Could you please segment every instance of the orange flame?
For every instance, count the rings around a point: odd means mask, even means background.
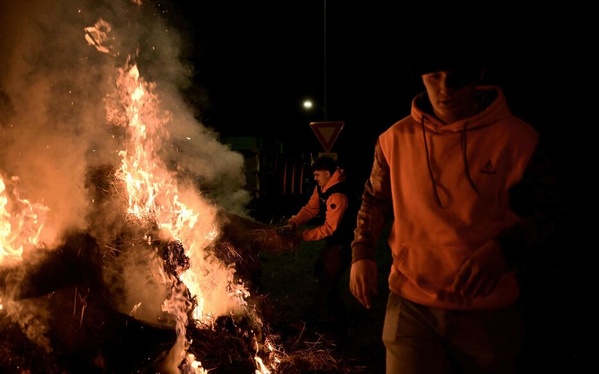
[[[154,93],[155,86],[142,80],[135,64],[128,69],[121,69],[117,84],[120,104],[124,104],[126,121],[114,121],[126,129],[127,140],[125,149],[117,152],[121,159],[120,167],[116,173],[117,178],[124,183],[127,196],[127,214],[136,219],[150,222],[158,229],[161,240],[182,242],[190,261],[190,267],[179,276],[181,283],[171,275],[161,272],[165,284],[170,284],[170,296],[163,302],[162,309],[176,317],[177,340],[165,361],[165,370],[176,372],[175,368],[184,360],[189,344],[186,340],[185,333],[190,305],[185,292],[189,292],[198,303],[191,314],[194,319],[206,321],[233,313],[244,313],[248,293],[244,286],[233,281],[234,268],[223,264],[220,260],[206,253],[205,249],[218,237],[219,231],[215,220],[217,209],[203,200],[194,187],[179,183],[177,175],[169,170],[160,158],[161,148],[169,138],[166,127],[171,119],[169,112],[159,111],[159,98]],[[117,108],[107,108],[109,118],[118,119]],[[202,366],[197,364],[197,371]]]
[[[38,248],[42,247],[39,238],[45,224],[48,208],[42,204],[38,203],[31,203],[28,199],[21,198],[16,185],[18,181],[18,177],[12,177],[10,182],[6,182],[0,174],[0,264],[21,261],[25,248]]]

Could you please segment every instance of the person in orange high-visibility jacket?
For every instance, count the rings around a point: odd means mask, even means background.
[[[358,204],[353,202],[353,197],[349,187],[344,169],[340,168],[335,160],[326,156],[317,159],[312,165],[313,174],[316,185],[307,203],[300,209],[296,215],[292,216],[284,227],[288,229],[298,230],[319,217],[318,225],[309,225],[297,233],[298,238],[304,241],[325,241],[315,265],[314,269],[317,280],[317,285],[313,298],[312,304],[304,316],[307,322],[314,322],[320,325],[330,323],[343,330],[346,321],[346,313],[344,304],[339,295],[338,284],[343,273],[349,268],[351,257],[351,250],[350,245],[352,240]]]

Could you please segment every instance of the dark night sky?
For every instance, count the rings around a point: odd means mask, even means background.
[[[300,107],[303,97],[312,96],[323,106],[326,66],[327,120],[344,121],[345,126],[333,148],[342,157],[347,153],[369,165],[376,135],[407,114],[411,98],[421,89],[421,84],[410,75],[406,61],[414,51],[413,45],[427,46],[432,49],[451,41],[456,29],[477,48],[482,46],[491,50],[491,61],[485,83],[502,85],[513,112],[531,123],[556,147],[562,148],[569,137],[561,133],[562,123],[571,121],[572,109],[577,103],[575,72],[583,69],[581,50],[573,38],[581,40],[582,30],[566,25],[564,20],[577,18],[583,10],[568,11],[563,8],[523,9],[515,6],[492,9],[472,9],[464,13],[450,13],[423,11],[387,2],[366,3],[329,0],[326,4],[326,60],[324,50],[324,1],[288,1],[280,2],[239,2],[233,5],[216,1],[180,5],[185,20],[177,22],[182,30],[192,36],[187,52],[196,69],[194,90],[202,90],[210,101],[196,103],[201,109],[204,123],[224,136],[235,135],[265,136],[290,143],[300,143],[311,149],[322,150],[308,123],[323,120],[322,111],[307,113]],[[199,94],[192,94],[189,99],[198,101]],[[560,154],[560,163],[570,163]]]
[[[303,131],[313,136],[307,122],[322,119],[322,112],[307,114],[300,106],[303,97],[312,96],[324,106],[325,61],[328,119],[346,121],[344,132],[378,132],[403,116],[411,98],[422,87],[409,74],[406,63],[415,40],[427,43],[432,48],[449,40],[452,32],[443,26],[472,30],[472,45],[493,46],[494,54],[487,78],[487,83],[498,83],[503,86],[515,112],[537,123],[546,105],[560,101],[564,97],[555,94],[555,87],[566,87],[568,77],[562,74],[570,67],[572,52],[576,48],[569,39],[567,30],[563,30],[548,17],[531,22],[530,14],[514,14],[500,21],[471,21],[468,16],[438,23],[426,13],[407,14],[393,4],[355,3],[328,0],[326,10],[326,61],[324,43],[323,1],[290,1],[281,2],[196,2],[180,6],[186,21],[179,23],[183,32],[193,36],[187,52],[196,69],[196,88],[205,89],[211,103],[203,109],[204,123],[225,134],[271,135],[277,137],[292,133],[295,140]]]

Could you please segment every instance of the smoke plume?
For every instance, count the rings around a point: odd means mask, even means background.
[[[218,141],[218,134],[202,125],[194,116],[197,110],[189,107],[181,95],[181,88],[188,86],[194,67],[180,55],[184,37],[174,26],[167,23],[168,8],[163,5],[137,1],[117,0],[50,1],[25,0],[16,2],[3,1],[0,22],[0,172],[4,178],[18,177],[21,196],[49,207],[47,221],[41,240],[49,246],[56,246],[63,232],[70,229],[83,230],[95,223],[88,221],[92,203],[86,182],[89,171],[102,165],[118,165],[117,151],[123,148],[123,138],[111,124],[104,103],[114,90],[118,69],[132,63],[137,64],[142,76],[154,84],[160,95],[160,109],[171,116],[167,126],[168,137],[159,151],[164,161],[184,183],[194,185],[208,200],[242,215],[249,196],[244,190],[243,158]],[[104,33],[104,39],[99,41],[90,26]]]

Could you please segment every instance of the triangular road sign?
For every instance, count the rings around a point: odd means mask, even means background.
[[[337,139],[344,125],[344,122],[310,122],[310,126],[312,129],[327,153],[331,151],[330,150]]]

